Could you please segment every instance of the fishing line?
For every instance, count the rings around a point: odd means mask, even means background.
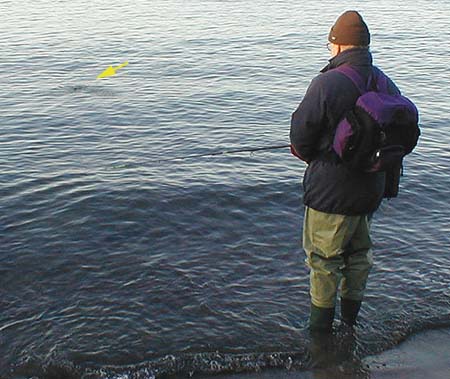
[[[159,159],[152,162],[156,164],[179,161],[188,160],[205,157],[232,154],[243,153],[248,152],[250,153],[264,151],[273,150],[277,149],[290,148],[291,144],[285,144],[283,145],[275,145],[263,147],[248,147],[236,149],[224,150],[215,152],[178,156],[168,158]],[[111,168],[113,169],[130,168],[138,166],[143,166],[143,163],[133,163],[129,164],[122,164],[115,165]]]
[[[289,148],[291,144],[285,144],[283,145],[276,145],[261,147],[247,147],[236,149],[224,150],[215,152],[178,156],[155,160],[155,163],[161,163],[179,161],[195,159],[204,157],[243,153],[248,152],[250,153],[262,151],[266,151],[285,148]],[[95,80],[92,79],[87,82],[90,84],[97,80],[115,75],[116,71],[128,65],[128,61],[114,67],[110,66],[100,74],[99,74]],[[41,112],[46,113],[54,108],[59,107],[71,98],[64,98],[59,102],[41,110]],[[141,164],[121,164],[113,166],[113,169],[134,167]],[[87,85],[82,85],[80,89],[85,87]],[[78,89],[74,88],[74,92]]]
[[[215,152],[206,153],[189,155],[183,156],[179,156],[168,158],[158,160],[158,162],[167,162],[179,160],[183,160],[194,159],[203,157],[223,155],[228,154],[232,154],[248,152],[255,152],[262,151],[279,149],[286,148],[290,147],[290,145],[273,145],[275,146],[261,147],[257,147],[251,148],[249,147],[237,149],[226,150]]]

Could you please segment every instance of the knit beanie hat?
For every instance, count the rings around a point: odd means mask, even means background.
[[[370,44],[370,34],[368,28],[360,14],[355,11],[345,11],[336,21],[330,31],[328,39],[331,43],[342,45],[367,46]]]

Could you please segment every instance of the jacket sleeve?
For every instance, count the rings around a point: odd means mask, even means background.
[[[324,126],[327,125],[326,120],[326,108],[325,97],[320,82],[321,74],[311,82],[303,99],[291,117],[290,137],[291,145],[291,150],[294,155],[308,163],[312,161],[319,153],[319,141],[324,132]]]

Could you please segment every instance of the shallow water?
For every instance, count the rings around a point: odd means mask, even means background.
[[[235,149],[288,144],[289,119],[312,78],[329,58],[325,47],[328,30],[339,13],[354,6],[352,1],[297,2],[177,0],[125,2],[76,0],[57,2],[41,1],[30,5],[5,1],[0,5],[3,67],[0,72],[2,120],[0,138],[0,295],[0,376],[50,376],[53,371],[64,376],[112,377],[125,374],[138,377],[248,370],[269,367],[306,366],[308,294],[308,276],[300,246],[302,214],[300,179],[306,167],[285,149],[171,161],[165,159]],[[357,332],[357,354],[362,357],[390,348],[415,331],[450,323],[449,153],[447,67],[443,48],[450,36],[446,26],[450,10],[449,2],[422,0],[397,4],[385,0],[357,2],[372,31],[374,62],[391,75],[403,92],[418,105],[421,115],[422,137],[416,150],[407,160],[399,198],[383,203],[373,221],[375,264]],[[115,77],[99,81],[94,78],[108,66],[130,61]]]

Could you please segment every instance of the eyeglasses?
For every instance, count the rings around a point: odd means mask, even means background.
[[[326,46],[329,52],[330,51],[332,50],[332,43],[330,42],[329,41],[326,45]]]

